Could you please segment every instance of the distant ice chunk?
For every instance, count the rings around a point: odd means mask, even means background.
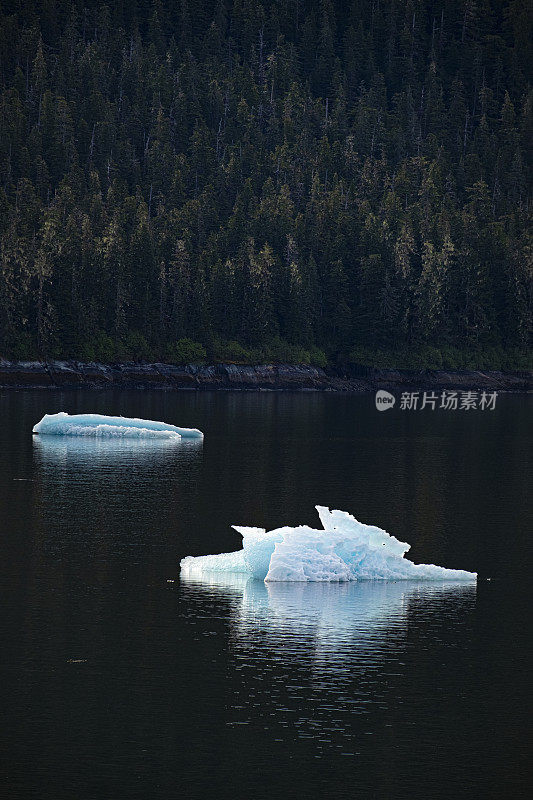
[[[199,577],[205,572],[210,572],[236,574],[244,574],[248,579],[250,575],[244,557],[244,550],[234,552],[195,557],[190,556],[181,560],[181,572],[191,577]]]
[[[361,523],[348,513],[316,506],[324,529],[318,530],[305,526],[281,528],[268,532],[264,529],[233,526],[243,537],[243,549],[234,553],[184,558],[181,562],[181,571],[183,576],[200,578],[202,574],[225,572],[243,573],[266,581],[331,582],[366,580],[476,580],[476,573],[424,564],[415,564],[404,557],[410,546],[379,528]]]
[[[203,438],[203,433],[196,429],[182,428],[162,422],[133,418],[108,416],[96,414],[82,414],[70,415],[65,412],[50,415],[46,414],[33,428],[33,433],[47,435],[134,438],[170,439],[191,438]]]

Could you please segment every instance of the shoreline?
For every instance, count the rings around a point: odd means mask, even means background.
[[[514,371],[401,369],[377,368],[360,365],[325,369],[304,365],[290,365],[286,364],[249,366],[229,364],[179,366],[161,363],[144,363],[127,362],[116,364],[87,363],[63,360],[31,361],[9,361],[0,359],[0,390],[8,389],[151,388],[174,390],[303,391],[354,393],[360,394],[383,389],[484,390],[514,392],[527,392],[533,390],[533,370]]]

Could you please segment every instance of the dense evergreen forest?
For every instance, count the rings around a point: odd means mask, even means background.
[[[104,4],[91,0],[0,0],[0,356],[23,358],[49,356],[104,360],[131,359],[328,362],[424,363],[430,366],[526,366],[533,303],[531,205],[533,139],[532,6],[529,0],[262,0],[126,0]]]

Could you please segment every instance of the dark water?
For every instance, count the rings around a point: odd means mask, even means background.
[[[16,799],[229,798],[516,798],[529,796],[529,583],[531,571],[531,397],[500,396],[495,412],[376,412],[372,397],[310,395],[83,391],[78,393],[14,392],[0,394],[0,540],[2,699],[0,734],[2,796]],[[318,503],[347,510],[411,543],[411,559],[480,572],[479,586],[388,584],[316,585],[269,585],[230,579],[211,585],[179,582],[178,566],[181,556],[239,549],[240,540],[229,524],[265,526],[319,522],[312,507]],[[127,445],[31,437],[31,427],[45,413],[59,410],[134,415],[204,429],[205,443]]]

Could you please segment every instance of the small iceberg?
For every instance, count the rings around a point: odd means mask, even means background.
[[[196,429],[183,428],[162,422],[117,416],[108,416],[96,414],[82,414],[70,415],[64,411],[56,414],[46,414],[33,428],[33,434],[69,436],[102,437],[178,440],[182,438],[191,438],[198,439],[203,438],[203,433]]]
[[[338,582],[364,580],[476,581],[477,573],[425,564],[415,564],[404,557],[410,546],[377,527],[360,523],[349,513],[316,506],[323,527],[321,531],[307,526],[284,527],[271,531],[259,528],[232,526],[243,538],[243,549],[233,553],[184,558],[181,562],[181,574],[186,578],[200,579],[210,573],[239,573],[269,582],[281,581],[314,582]]]

